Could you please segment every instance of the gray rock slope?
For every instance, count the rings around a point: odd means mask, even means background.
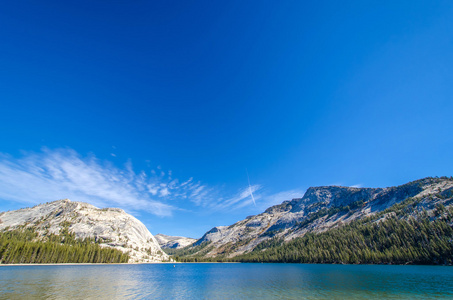
[[[290,200],[269,208],[259,215],[249,217],[230,226],[219,226],[212,229],[193,245],[192,250],[202,249],[194,254],[209,257],[221,255],[232,257],[250,251],[256,246],[264,241],[274,237],[282,238],[287,241],[302,236],[308,232],[321,232],[357,219],[372,215],[385,210],[395,204],[403,201],[409,197],[416,197],[420,200],[414,212],[424,210],[431,212],[439,203],[448,206],[452,204],[453,182],[451,178],[444,177],[440,178],[426,178],[395,187],[383,188],[360,188],[333,186],[310,187],[303,197]]]
[[[170,258],[163,252],[155,238],[144,225],[137,219],[118,208],[106,208],[100,209],[92,205],[81,202],[73,202],[66,199],[38,205],[34,207],[5,212],[0,213],[0,230],[13,229],[21,226],[32,227],[42,236],[46,233],[59,234],[61,229],[68,226],[70,232],[74,233],[76,237],[81,239],[89,237],[94,238],[99,242],[102,247],[109,247],[117,249],[129,254],[130,258],[129,263],[162,262]]]
[[[196,239],[178,236],[170,236],[162,234],[160,234],[160,233],[155,235],[155,237],[161,248],[166,249],[179,249],[187,246],[192,244],[198,240]]]

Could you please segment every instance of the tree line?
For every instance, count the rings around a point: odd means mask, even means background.
[[[129,255],[119,250],[111,248],[103,248],[92,238],[82,239],[76,239],[75,235],[71,233],[65,227],[60,233],[60,235],[50,234],[46,234],[44,239],[38,239],[38,235],[33,228],[22,228],[7,230],[0,232],[0,263],[4,264],[39,263],[127,263],[129,259]]]
[[[453,206],[447,208],[440,204],[429,214],[424,210],[416,210],[421,199],[409,198],[401,203],[397,204],[386,210],[373,216],[353,221],[345,225],[320,233],[310,232],[301,237],[285,242],[280,238],[276,237],[267,240],[258,245],[250,252],[234,257],[228,257],[228,253],[209,258],[198,255],[176,257],[181,261],[256,262],[320,263],[349,264],[432,264],[453,265]]]
[[[428,217],[412,218],[406,220],[391,217],[383,221],[365,223],[355,222],[321,233],[309,233],[300,238],[295,239],[287,243],[278,244],[263,251],[254,251],[231,259],[231,261],[252,262],[283,262],[306,263],[369,264],[446,264],[451,265],[453,261],[453,230],[451,226],[451,220],[441,219],[430,221]]]

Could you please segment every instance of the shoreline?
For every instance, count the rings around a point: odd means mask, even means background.
[[[356,266],[360,265],[365,266],[432,266],[449,267],[453,267],[453,265],[443,264],[379,264],[331,264],[309,263],[292,263],[270,262],[259,262],[261,263],[253,262],[149,262],[147,263],[50,263],[46,264],[42,263],[33,264],[35,263],[15,264],[0,264],[0,268],[10,266],[97,266],[120,265],[144,265],[173,264],[173,265],[180,264],[284,264],[307,265],[333,265],[352,266]]]
[[[37,263],[9,264],[0,264],[0,267],[13,266],[70,266],[87,265],[87,266],[91,265],[95,265],[99,266],[104,265],[136,265],[159,264],[174,264],[172,265],[181,264],[204,264],[213,263],[218,264],[243,263],[241,262],[149,262],[147,263]]]

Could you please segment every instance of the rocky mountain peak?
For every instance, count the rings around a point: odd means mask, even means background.
[[[0,230],[5,230],[18,228],[22,226],[33,228],[42,237],[48,234],[59,234],[63,229],[67,228],[69,232],[73,232],[78,239],[93,238],[103,247],[111,247],[129,253],[131,263],[144,262],[157,262],[169,259],[167,255],[163,253],[158,243],[154,237],[145,226],[137,219],[123,210],[118,208],[106,208],[100,209],[90,204],[81,202],[74,202],[67,199],[63,199],[38,205],[31,208],[25,208],[14,211],[4,212],[0,214]]]
[[[365,188],[334,186],[309,187],[303,197],[286,201],[267,209],[262,213],[245,219],[229,226],[218,226],[210,230],[193,245],[210,245],[204,250],[199,250],[203,255],[210,257],[221,255],[235,256],[251,250],[264,241],[275,238],[287,241],[302,236],[308,232],[322,232],[343,224],[384,211],[394,205],[400,203],[409,198],[416,199],[416,207],[413,212],[425,210],[429,212],[435,210],[438,205],[450,206],[453,202],[453,179],[445,177],[428,177],[398,186],[383,188]]]

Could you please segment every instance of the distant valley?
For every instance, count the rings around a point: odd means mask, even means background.
[[[192,244],[198,240],[196,239],[178,236],[170,236],[162,234],[159,233],[154,236],[162,249],[178,249],[183,248]]]

